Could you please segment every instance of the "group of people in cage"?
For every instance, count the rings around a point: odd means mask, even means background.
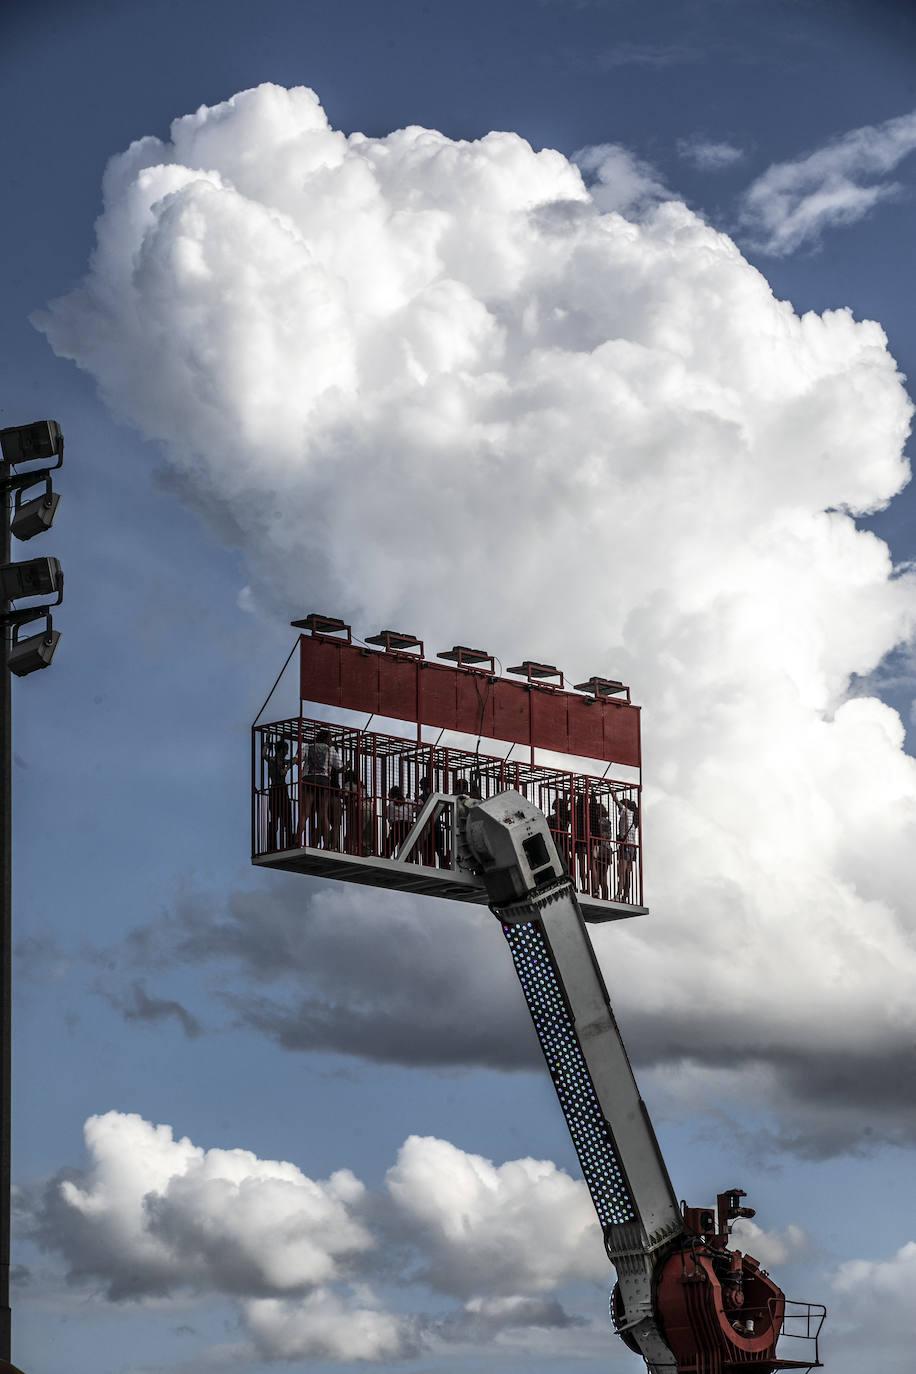
[[[580,791],[574,795],[572,807],[567,796],[558,794],[547,817],[558,850],[565,859],[567,871],[574,876],[578,889],[601,899],[628,902],[633,900],[633,879],[637,857],[639,814],[637,801],[627,795],[612,794],[604,799],[596,792]],[[604,801],[613,803],[613,817]]]
[[[284,738],[264,744],[267,779],[267,849],[279,851],[300,844],[355,855],[397,857],[433,788],[430,778],[421,776],[414,797],[407,796],[400,782],[387,788],[387,798],[375,798],[353,766],[347,766],[328,729],[320,728],[303,750],[299,791],[301,815],[297,834],[291,798],[300,759]],[[633,879],[636,868],[639,818],[636,800],[616,792],[595,791],[556,792],[547,819],[559,852],[578,888],[598,898],[627,902],[634,900]],[[452,867],[451,808],[441,807],[419,838],[411,856],[416,862],[439,868]],[[481,798],[480,776],[470,779],[457,772],[448,790],[452,794]]]

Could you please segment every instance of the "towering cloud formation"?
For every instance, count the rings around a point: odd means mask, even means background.
[[[701,1062],[720,1081],[752,1061],[778,1101],[823,1101],[834,1141],[856,1133],[846,1105],[867,1072],[877,1123],[896,1095],[894,1057],[908,1051],[916,1025],[910,857],[916,837],[916,771],[895,712],[867,695],[849,699],[850,675],[867,676],[913,629],[914,581],[851,516],[886,505],[909,477],[902,451],[911,409],[881,328],[840,310],[798,318],[727,238],[670,199],[629,218],[601,206],[633,204],[632,167],[618,154],[585,161],[600,177],[594,200],[573,163],[504,132],[467,144],[415,127],[378,139],[332,131],[313,92],[265,86],[174,122],[170,144],[144,138],[108,166],[97,247],[86,281],[40,319],[55,349],[91,372],[116,412],[165,445],[181,492],[247,553],[251,604],[283,614],[309,603],[333,609],[372,630],[383,622],[558,662],[571,671],[624,674],[647,707],[646,859],[653,927],[612,931],[604,939],[630,1017],[644,1014],[654,1054],[676,1064]],[[615,167],[630,178],[614,199]]]

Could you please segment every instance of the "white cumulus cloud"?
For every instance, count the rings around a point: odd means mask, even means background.
[[[75,1277],[101,1277],[115,1299],[182,1290],[263,1293],[303,1292],[339,1276],[344,1259],[372,1248],[374,1238],[354,1213],[364,1188],[350,1171],[341,1170],[322,1183],[309,1179],[294,1164],[261,1160],[245,1150],[201,1149],[185,1137],[175,1141],[169,1125],[153,1125],[137,1115],[111,1112],[88,1119],[84,1134],[91,1165],[80,1180],[60,1179],[46,1193],[40,1233],[45,1242],[62,1252]]]
[[[619,212],[623,214],[644,212],[659,202],[673,198],[654,168],[647,162],[638,158],[620,144],[605,143],[582,148],[574,154],[573,161],[588,176],[591,199],[602,211]]]
[[[768,1268],[783,1265],[796,1256],[803,1255],[811,1249],[811,1239],[803,1228],[792,1222],[782,1229],[765,1229],[751,1219],[739,1218],[732,1227],[732,1247],[750,1253]]]
[[[744,193],[740,221],[764,251],[777,256],[789,253],[804,245],[818,242],[826,229],[858,221],[881,202],[901,194],[901,183],[886,179],[916,147],[916,112],[877,124],[854,129],[800,159],[771,165]]]
[[[102,1285],[110,1301],[204,1302],[226,1297],[235,1303],[253,1352],[267,1360],[318,1359],[349,1361],[401,1358],[426,1350],[484,1346],[498,1334],[525,1341],[532,1329],[560,1329],[582,1323],[566,1312],[557,1294],[578,1281],[608,1283],[612,1277],[586,1187],[547,1161],[525,1158],[497,1164],[433,1137],[407,1139],[379,1192],[372,1194],[346,1169],[323,1181],[312,1180],[293,1163],[263,1160],[244,1149],[204,1149],[138,1116],[112,1111],[85,1122],[88,1168],[64,1170],[20,1207],[41,1247],[65,1261],[69,1283],[82,1288]],[[424,1295],[457,1299],[457,1305],[432,1317],[423,1312]],[[391,1288],[410,1292],[416,1311],[391,1302]]]
[[[592,153],[593,191],[570,160],[504,132],[466,143],[414,126],[378,139],[332,130],[313,91],[265,86],[175,121],[169,142],[143,138],[109,164],[96,250],[84,282],[40,318],[53,347],[90,372],[117,413],[164,445],[177,491],[246,552],[253,607],[284,617],[314,604],[341,613],[363,631],[399,623],[443,644],[481,642],[498,653],[556,661],[573,676],[604,670],[628,679],[644,709],[646,889],[653,920],[599,932],[612,992],[643,1051],[667,1063],[773,1074],[775,1103],[848,1104],[868,1094],[877,1132],[900,1130],[899,1073],[916,1028],[911,856],[916,838],[916,771],[898,715],[876,698],[849,696],[850,675],[866,676],[914,630],[916,581],[853,517],[886,506],[910,477],[903,451],[912,409],[880,326],[842,308],[798,317],[722,233],[644,182],[654,179],[612,144]],[[862,139],[858,163],[843,151],[836,167],[888,168],[910,138],[905,120]]]
[[[413,1236],[424,1254],[422,1277],[432,1288],[467,1299],[483,1293],[499,1298],[550,1291],[575,1278],[599,1280],[607,1273],[607,1262],[591,1202],[584,1187],[548,1161],[518,1159],[495,1167],[491,1161],[462,1151],[447,1141],[411,1136],[402,1146],[396,1163],[386,1176],[386,1187],[398,1208],[404,1229]]]
[[[359,1289],[346,1300],[322,1288],[296,1304],[277,1299],[263,1299],[246,1302],[243,1308],[244,1324],[259,1354],[267,1360],[292,1360],[373,1361],[396,1358],[416,1353],[410,1321],[384,1310],[369,1290]]]
[[[859,1303],[882,1299],[906,1304],[907,1310],[911,1310],[912,1296],[916,1282],[916,1242],[907,1242],[889,1259],[875,1260],[853,1259],[842,1264],[836,1272],[833,1285],[841,1293],[854,1296]]]
[[[857,1368],[872,1367],[893,1374],[908,1374],[913,1362],[913,1293],[916,1286],[916,1241],[908,1241],[889,1258],[849,1260],[839,1266],[832,1276],[832,1284],[838,1298],[832,1309],[844,1326],[843,1348]]]

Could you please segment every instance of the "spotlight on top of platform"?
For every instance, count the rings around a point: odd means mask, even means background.
[[[558,682],[549,684],[564,687],[564,675],[557,667],[525,659],[520,666],[509,667],[506,671],[514,675],[525,677],[530,681],[536,681],[543,682],[548,679],[557,678]]]
[[[596,698],[604,699],[625,693],[629,701],[629,688],[620,681],[608,679],[597,676],[592,676],[582,683],[575,684],[575,690],[589,694]]]
[[[351,627],[345,622],[338,618],[325,616],[317,613],[311,613],[304,618],[291,621],[290,623],[293,628],[308,630],[315,634],[334,635],[344,633],[348,643],[351,639]]]
[[[460,667],[474,667],[482,663],[487,663],[490,673],[495,672],[495,657],[484,651],[456,644],[451,650],[438,652],[437,658],[453,662]]]
[[[408,651],[416,649],[421,658],[424,654],[423,641],[413,635],[391,630],[383,630],[375,635],[367,636],[365,643],[381,646],[387,651]]]

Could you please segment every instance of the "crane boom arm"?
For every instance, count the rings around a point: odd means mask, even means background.
[[[458,860],[485,885],[490,908],[502,924],[526,1001],[603,1230],[606,1249],[619,1278],[611,1301],[615,1328],[626,1344],[643,1357],[649,1374],[728,1374],[754,1366],[759,1374],[820,1367],[817,1340],[825,1310],[820,1304],[789,1302],[756,1259],[728,1246],[731,1220],[755,1214],[741,1203],[742,1189],[729,1189],[719,1195],[716,1208],[680,1208],[628,1058],[572,884],[565,871],[544,815],[518,792],[507,791],[485,801],[459,798],[456,825]],[[777,1341],[791,1319],[804,1321],[804,1331],[784,1331],[814,1345],[800,1361],[777,1356]]]
[[[464,837],[489,894],[491,908],[502,924],[534,1025],[602,1227],[608,1255],[617,1269],[626,1327],[653,1374],[677,1370],[677,1361],[662,1336],[653,1312],[654,1255],[683,1232],[682,1216],[650,1120],[639,1092],[575,895],[541,812],[518,793],[508,792],[464,810]]]

